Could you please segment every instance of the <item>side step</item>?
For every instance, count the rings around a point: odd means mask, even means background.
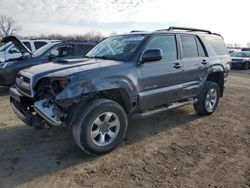
[[[194,98],[196,99],[190,99],[184,102],[179,102],[173,103],[170,105],[166,107],[160,108],[150,111],[148,111],[140,113],[133,114],[132,117],[133,119],[137,119],[147,117],[155,114],[161,112],[176,108],[191,104],[193,104],[199,101],[197,100],[199,99]]]

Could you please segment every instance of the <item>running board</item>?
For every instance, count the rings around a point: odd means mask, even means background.
[[[141,113],[137,113],[132,115],[132,118],[135,119],[143,118],[149,116],[165,111],[180,107],[198,102],[198,99],[193,99],[183,102],[177,102],[170,105],[166,107],[160,108],[150,111],[143,112]]]

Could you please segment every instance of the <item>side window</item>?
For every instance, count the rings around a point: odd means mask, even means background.
[[[184,58],[189,58],[198,57],[198,51],[196,43],[196,40],[194,36],[182,35],[181,37],[180,35],[182,45],[183,57]]]
[[[196,37],[196,41],[198,49],[199,57],[206,57],[206,52],[205,54],[204,48],[201,43],[199,39],[197,38]]]
[[[34,42],[35,48],[36,50],[47,44],[46,42]]]
[[[64,45],[66,46],[61,46],[57,47],[52,50],[51,51],[49,55],[52,58],[60,57],[64,57],[73,56],[73,46],[71,45]]]
[[[31,51],[32,51],[30,42],[23,42],[24,45]]]
[[[162,60],[172,61],[177,59],[177,52],[176,39],[174,35],[165,35],[161,36],[157,36],[152,39],[148,44],[146,47],[146,51],[148,49],[153,49],[158,48],[162,50],[162,56],[163,54]]]
[[[78,48],[77,52],[78,50],[78,55],[85,56],[93,47],[93,45],[87,44],[77,44],[77,50]]]

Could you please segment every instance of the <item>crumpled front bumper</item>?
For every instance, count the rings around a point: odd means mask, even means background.
[[[14,112],[21,121],[22,121],[29,126],[39,127],[40,128],[44,126],[45,124],[45,123],[42,118],[39,117],[26,110],[22,104],[21,105],[23,95],[19,93],[15,87],[11,87],[9,92],[10,94],[10,103],[12,108]]]

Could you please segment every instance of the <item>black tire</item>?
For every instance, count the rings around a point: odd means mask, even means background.
[[[197,102],[193,105],[196,112],[201,115],[211,115],[216,110],[219,103],[220,97],[220,90],[218,84],[214,82],[208,81],[206,81],[205,85],[202,91],[199,95],[198,98],[198,102]],[[214,105],[210,110],[208,106],[207,108],[206,102],[207,96],[210,91],[212,91],[213,88],[215,92],[216,91],[217,98],[215,103],[214,104]]]
[[[121,142],[126,134],[128,122],[126,113],[121,105],[111,100],[105,99],[97,99],[90,102],[80,111],[78,111],[78,118],[75,122],[73,126],[73,135],[77,145],[84,151],[89,154],[97,155],[107,153],[111,151],[117,147]],[[120,123],[118,131],[116,131],[116,137],[114,137],[112,142],[106,144],[108,145],[101,146],[96,144],[94,139],[91,136],[94,123],[97,118],[100,118],[102,114],[106,113],[110,113],[114,114],[117,119],[119,119],[119,123]],[[98,136],[104,135],[104,140],[107,139],[106,133],[99,133]],[[110,131],[109,125],[106,130]],[[98,128],[99,132],[102,129]]]

